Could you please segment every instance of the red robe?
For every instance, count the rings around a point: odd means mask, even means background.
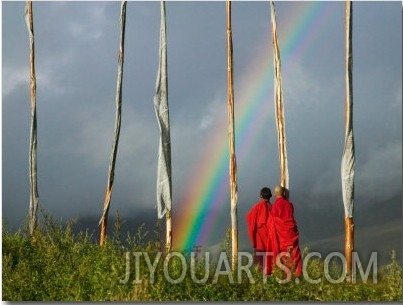
[[[274,257],[277,257],[278,254],[282,252],[289,252],[291,257],[287,261],[287,257],[283,256],[282,263],[290,268],[295,267],[295,276],[300,277],[302,270],[302,262],[300,249],[298,244],[299,242],[299,234],[297,224],[294,218],[293,211],[294,213],[293,204],[284,198],[277,198],[271,209],[268,224],[268,230],[270,237],[271,244],[268,248],[274,252]]]
[[[255,249],[264,251],[268,246],[268,233],[267,222],[269,215],[269,207],[266,201],[263,200],[258,203],[254,205],[247,215],[246,219],[248,223],[248,234],[253,247]]]
[[[252,245],[255,251],[255,262],[263,267],[266,274],[270,274],[272,265],[271,258],[269,255],[260,254],[256,254],[256,252],[271,252],[271,243],[269,240],[269,235],[268,228],[267,224],[270,213],[270,208],[271,204],[264,200],[254,205],[247,215],[246,218],[248,225],[248,234]]]

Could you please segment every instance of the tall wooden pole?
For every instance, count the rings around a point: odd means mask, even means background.
[[[345,60],[346,82],[345,105],[345,138],[341,169],[342,191],[345,214],[345,247],[346,269],[346,280],[351,282],[352,276],[352,253],[354,249],[354,224],[353,220],[354,186],[355,150],[353,128],[353,89],[352,68],[353,64],[352,47],[352,1],[345,1]]]
[[[168,76],[167,53],[166,28],[166,16],[165,1],[160,0],[160,31],[159,54],[159,63],[156,84],[156,90],[154,98],[154,106],[160,130],[160,139],[158,157],[157,182],[157,201],[158,217],[161,218],[165,215],[166,223],[166,231],[165,248],[167,253],[172,251],[172,177],[171,154],[171,147],[170,126],[169,115],[168,92]]]
[[[235,139],[234,116],[234,101],[233,78],[233,50],[232,39],[231,16],[231,1],[227,0],[226,2],[227,28],[227,59],[228,99],[228,125],[229,147],[230,160],[229,164],[230,184],[231,206],[231,228],[232,254],[231,252],[232,260],[232,270],[235,270],[238,258],[238,235],[237,212],[237,170],[235,150]]]
[[[39,197],[37,183],[37,127],[36,104],[36,85],[35,62],[34,33],[33,20],[32,1],[27,1],[25,8],[25,18],[29,34],[30,50],[30,93],[31,115],[30,140],[29,155],[29,169],[30,191],[29,225],[29,233],[32,235],[37,223],[37,213]]]
[[[104,201],[103,214],[100,221],[101,226],[100,235],[100,245],[103,246],[105,242],[107,228],[108,214],[110,203],[114,179],[114,175],[117,153],[120,132],[121,120],[122,94],[123,62],[124,64],[124,48],[125,30],[126,8],[126,1],[121,1],[121,11],[120,22],[121,26],[120,39],[120,43],[118,59],[118,66],[117,89],[115,104],[116,104],[116,110],[115,125],[114,138],[110,160],[109,168],[108,173],[108,179]]]
[[[280,165],[280,182],[281,186],[285,187],[287,191],[287,195],[288,197],[289,186],[289,182],[288,163],[286,145],[285,122],[284,116],[283,95],[282,87],[281,70],[281,63],[280,52],[278,43],[277,28],[276,18],[275,7],[274,1],[271,1],[270,4],[271,12],[272,34],[273,47],[274,59],[275,81],[275,103],[276,121],[278,140],[279,157]]]
[[[167,57],[166,34],[166,14],[165,1],[161,1],[161,35],[160,39],[161,45],[161,52],[164,54],[161,54],[162,60],[161,64],[164,65],[165,84],[166,96],[168,106],[168,84]],[[170,199],[170,203],[166,205],[167,210],[165,215],[166,221],[166,239],[165,248],[167,253],[172,252],[172,181],[171,164],[168,165],[169,171],[169,181]],[[166,131],[168,135],[166,140],[165,146],[168,146],[167,150],[169,153],[169,163],[171,163],[171,146],[170,131]],[[168,130],[169,128],[169,116],[168,118]]]

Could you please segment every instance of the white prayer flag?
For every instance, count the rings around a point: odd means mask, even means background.
[[[29,231],[31,236],[37,223],[37,213],[39,198],[37,184],[37,126],[36,103],[36,88],[35,59],[34,36],[33,22],[32,1],[27,1],[25,8],[25,19],[29,34],[30,50],[30,90],[31,118],[30,137],[29,160],[30,199],[29,218]]]
[[[346,4],[346,35],[345,39],[346,47],[346,89],[345,112],[345,140],[341,166],[342,195],[345,213],[345,217],[353,217],[354,186],[355,151],[353,129],[353,111],[352,82],[352,9],[351,2],[347,1]]]
[[[274,1],[271,1],[270,4],[271,10],[272,32],[272,36],[274,52],[275,85],[275,101],[276,123],[278,139],[278,143],[280,164],[280,177],[281,185],[288,190],[289,188],[289,182],[288,163],[286,145],[285,122],[284,116],[283,93],[282,89],[281,68],[281,64],[280,53],[278,44],[277,29],[275,9]]]
[[[171,162],[170,128],[169,119],[168,94],[167,63],[166,34],[166,21],[165,2],[161,0],[161,17],[160,36],[159,59],[159,64],[156,83],[156,93],[154,97],[154,106],[160,130],[160,137],[158,157],[157,186],[157,203],[158,217],[162,218],[166,212],[171,210],[172,204],[172,191]]]
[[[104,200],[104,207],[102,216],[99,223],[100,225],[103,221],[106,224],[104,221],[105,217],[107,220],[110,203],[114,180],[115,168],[121,125],[122,97],[122,86],[123,76],[124,56],[125,32],[126,10],[127,1],[122,1],[121,4],[120,27],[120,41],[118,59],[118,71],[115,103],[116,107],[115,116],[115,120],[114,139],[113,141],[109,167],[108,172],[108,179],[105,197]],[[106,232],[102,232],[101,235],[101,240],[103,240],[102,234]],[[106,227],[103,229],[106,230]]]

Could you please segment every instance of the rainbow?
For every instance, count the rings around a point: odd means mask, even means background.
[[[221,133],[215,133],[209,141],[209,151],[194,170],[196,179],[187,186],[187,192],[179,201],[176,214],[179,218],[175,225],[173,240],[174,248],[178,250],[188,251],[192,250],[194,245],[200,245],[204,246],[213,232],[217,232],[216,227],[222,225],[217,219],[224,204],[229,202],[229,153],[227,133],[227,121],[222,124]],[[269,115],[275,116],[267,107],[268,101],[272,100],[273,72],[273,66],[271,58],[272,51],[271,46],[271,33],[267,32],[267,48],[249,64],[248,72],[241,74],[246,76],[241,83],[246,85],[237,96],[237,88],[235,83],[236,139],[236,150],[238,167],[249,155],[258,144],[257,136],[267,129],[267,122]],[[284,27],[285,33],[279,33],[283,69],[286,69],[312,46],[318,34],[331,11],[330,7],[327,2],[307,2],[298,5],[297,9],[293,9],[287,18],[288,24]],[[278,23],[282,23],[280,17]]]

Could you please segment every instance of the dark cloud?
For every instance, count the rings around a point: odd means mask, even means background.
[[[34,14],[38,87],[38,179],[41,204],[50,214],[67,218],[82,215],[97,218],[101,213],[114,126],[119,22],[119,2],[34,2]],[[344,136],[344,5],[340,2],[322,4],[323,16],[311,16],[314,25],[294,50],[283,47],[283,77],[286,126],[291,190],[304,242],[334,237],[343,227],[343,210],[341,198],[340,165]],[[354,129],[356,141],[356,210],[360,225],[368,226],[375,210],[368,206],[391,201],[401,203],[402,167],[401,94],[402,52],[401,8],[398,2],[354,2]],[[226,55],[225,6],[223,2],[167,2],[167,16],[169,91],[172,143],[174,199],[180,201],[201,169],[215,151],[211,139],[218,134],[226,141]],[[141,208],[155,214],[155,183],[157,167],[158,127],[153,107],[153,99],[158,60],[159,2],[128,2],[123,86],[123,114],[111,214],[118,209],[127,220]],[[24,2],[3,2],[2,112],[3,218],[16,227],[22,224],[27,214],[29,199],[28,170],[29,110],[28,36],[24,19]],[[267,102],[250,117],[250,125],[258,124],[250,142],[237,141],[239,183],[240,227],[244,227],[244,214],[257,199],[257,193],[263,185],[275,186],[278,179],[278,161],[273,108],[273,84],[271,80],[262,91]],[[245,92],[253,90],[253,70],[262,63],[272,67],[269,5],[263,2],[233,2],[233,17],[235,98],[246,99]],[[312,3],[278,2],[277,6],[280,46],[284,43],[294,17]],[[214,239],[223,237],[228,223],[226,205],[218,211],[223,230]],[[383,211],[392,218],[402,216],[392,209]],[[267,61],[256,61],[267,51]],[[259,123],[255,121],[260,111],[263,118]]]

